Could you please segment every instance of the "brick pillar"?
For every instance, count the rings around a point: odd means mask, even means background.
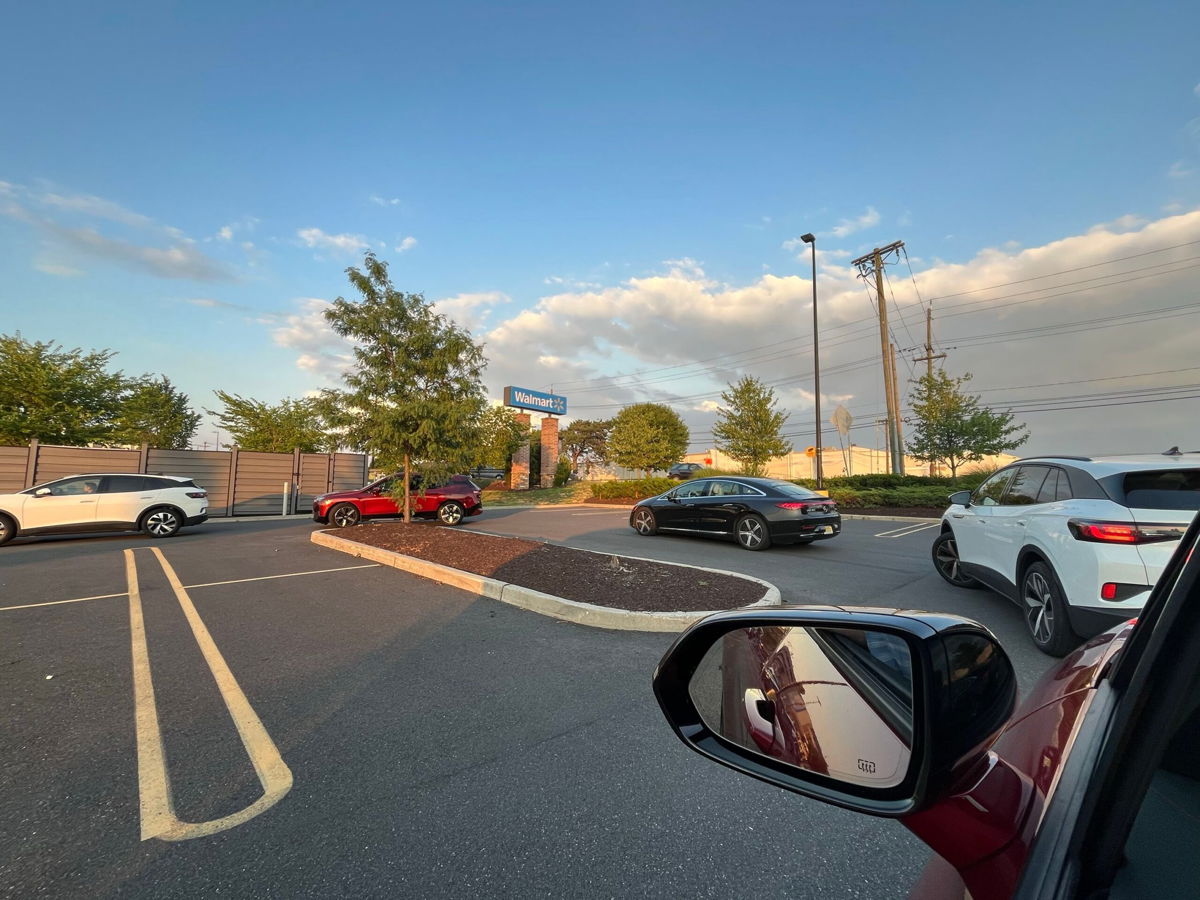
[[[546,488],[552,487],[559,457],[559,422],[556,418],[548,416],[541,420],[541,487]]]
[[[509,486],[510,490],[527,490],[530,486],[529,479],[530,455],[528,438],[531,422],[531,416],[527,413],[518,413],[514,417],[520,426],[522,433],[525,437],[520,447],[512,456],[511,477],[511,482]]]

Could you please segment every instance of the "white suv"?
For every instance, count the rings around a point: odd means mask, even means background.
[[[207,519],[207,492],[189,479],[180,477],[131,474],[91,474],[73,476],[37,486],[15,494],[0,494],[0,546],[18,536],[53,533],[140,530],[153,537],[171,537],[185,526],[200,524]]]
[[[1182,535],[1200,507],[1200,455],[1182,454],[1101,458],[1071,457],[1041,457],[1022,460],[998,471],[973,492],[962,491],[952,495],[932,550],[935,568],[945,580],[959,587],[988,587],[1019,604],[1035,644],[1050,655],[1061,656],[1085,639],[1138,614]]]

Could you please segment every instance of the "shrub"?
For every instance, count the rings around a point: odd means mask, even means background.
[[[566,485],[572,473],[570,459],[564,456],[558,460],[553,482],[553,487],[562,487]]]
[[[634,501],[657,495],[671,489],[680,483],[668,478],[659,477],[643,479],[622,481],[595,482],[591,486],[591,498],[602,500],[629,500]]]
[[[830,488],[829,493],[840,508],[847,509],[877,507],[905,508],[924,507],[945,508],[948,504],[948,495],[953,491],[945,486],[933,485],[887,488]]]

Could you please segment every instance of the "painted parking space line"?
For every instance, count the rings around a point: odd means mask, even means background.
[[[575,517],[582,516],[594,516],[598,515],[602,516],[607,515],[619,514],[623,516],[628,514],[629,511],[625,509],[615,509],[613,510],[607,510],[571,513],[570,515]]]
[[[249,578],[189,585],[184,585],[185,589],[192,589],[227,585],[258,581],[322,574],[369,568],[379,568],[379,564],[368,564],[302,572],[253,577]],[[128,596],[128,592],[122,592],[109,594],[63,600],[0,607],[0,612],[56,605],[77,603],[86,601],[124,597]]]
[[[875,534],[874,537],[885,538],[899,538],[914,534],[927,529],[939,527],[940,523],[919,523],[915,525],[908,525],[895,529]]]
[[[293,786],[292,774],[224,659],[181,582],[159,547],[148,548],[155,555],[186,618],[254,768],[263,790],[261,798],[240,811],[217,819],[195,823],[184,822],[176,816],[172,801],[167,763],[154,692],[134,549],[124,549],[130,613],[141,840],[156,838],[167,841],[181,841],[209,835],[243,824],[276,804]]]

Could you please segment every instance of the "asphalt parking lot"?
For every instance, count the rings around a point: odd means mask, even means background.
[[[1,736],[0,889],[6,896],[163,896],[228,894],[262,896],[700,896],[904,897],[929,854],[902,826],[814,804],[709,764],[680,746],[662,721],[649,690],[649,675],[671,636],[597,630],[561,623],[309,544],[311,522],[209,523],[160,543],[136,535],[16,541],[0,551],[0,700],[7,714]],[[491,510],[469,527],[552,538],[578,546],[744,571],[779,584],[786,601],[917,606],[974,614],[1002,635],[1026,683],[1050,662],[1026,646],[1017,612],[984,592],[956,592],[933,575],[926,556],[930,535],[899,523],[849,522],[837,541],[754,554],[712,541],[637,537],[614,510]]]

